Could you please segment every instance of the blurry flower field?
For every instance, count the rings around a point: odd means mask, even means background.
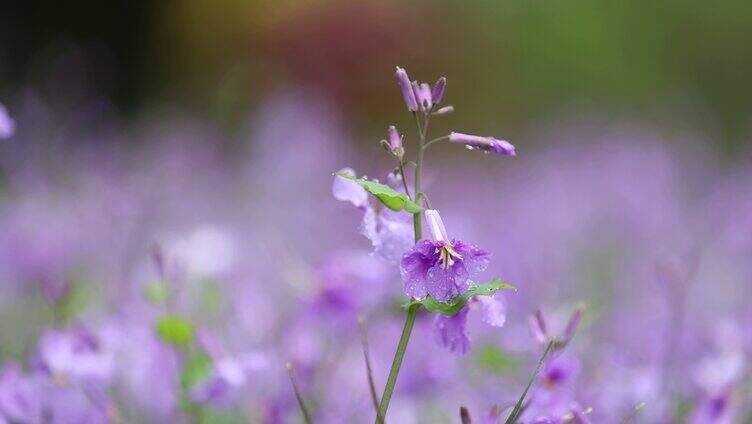
[[[291,363],[314,423],[368,422],[374,418],[357,321],[364,318],[376,388],[383,387],[402,326],[405,298],[397,260],[413,240],[389,239],[404,222],[382,215],[371,241],[361,235],[366,203],[339,193],[333,173],[350,166],[361,174],[387,182],[391,165],[376,136],[369,148],[355,149],[339,111],[317,94],[302,96],[292,90],[267,97],[235,136],[239,143],[222,143],[227,136],[207,121],[177,112],[160,114],[128,129],[103,113],[96,102],[75,110],[61,110],[31,95],[6,109],[12,125],[0,120],[0,324],[0,422],[59,423],[140,422],[294,423],[303,421],[284,365]],[[561,122],[530,134],[550,147],[528,151],[524,140],[515,140],[516,157],[508,160],[441,145],[434,148],[423,182],[452,236],[481,246],[493,256],[487,267],[476,267],[483,281],[499,276],[516,288],[496,295],[497,326],[486,325],[482,302],[470,303],[466,339],[449,341],[436,336],[433,316],[419,312],[387,419],[395,423],[459,423],[462,405],[477,423],[496,405],[503,411],[515,404],[551,335],[570,343],[545,363],[519,422],[579,422],[571,412],[575,404],[592,423],[619,422],[634,412],[634,423],[742,423],[752,419],[750,368],[752,307],[752,166],[730,168],[706,150],[680,145],[636,124],[603,122],[585,128]],[[580,324],[567,329],[574,311],[582,311]],[[391,256],[378,251],[402,250]]]

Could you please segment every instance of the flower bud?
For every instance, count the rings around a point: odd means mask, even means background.
[[[515,148],[512,144],[504,140],[500,140],[492,137],[486,137],[461,133],[453,132],[449,136],[449,141],[454,143],[463,144],[472,149],[480,149],[489,152],[510,156],[516,156]]]
[[[434,104],[439,104],[443,97],[445,91],[446,83],[446,78],[442,76],[438,79],[433,88],[432,93],[432,100]]]
[[[388,130],[388,137],[387,141],[382,141],[382,144],[384,144],[388,151],[389,151],[396,156],[401,160],[404,155],[404,149],[402,143],[402,136],[398,132],[395,126],[390,126]]]
[[[401,91],[406,105],[409,111],[413,112],[418,110],[418,104],[408,75],[403,68],[397,67],[395,74]]]
[[[419,87],[419,92],[418,101],[422,109],[426,111],[431,109],[433,105],[432,94],[430,86],[426,83],[422,83]]]
[[[540,310],[536,310],[535,314],[529,318],[529,326],[534,339],[539,343],[543,344],[548,341],[548,337],[545,319],[541,311]]]
[[[432,113],[434,114],[432,115],[443,115],[451,113],[454,111],[454,107],[450,105],[441,108]]]
[[[393,151],[402,146],[402,138],[398,132],[395,126],[391,125],[388,130],[388,142],[390,147]]]
[[[581,320],[582,315],[584,310],[584,306],[580,305],[572,314],[567,324],[565,329],[564,340],[567,343],[573,338]]]
[[[449,241],[445,227],[438,211],[433,209],[429,209],[425,211],[425,215],[429,230],[432,236],[435,241]]]

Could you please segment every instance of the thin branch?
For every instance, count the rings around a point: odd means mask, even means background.
[[[532,375],[527,385],[507,420],[506,419],[505,424],[515,424],[522,411],[522,406],[526,396],[542,368],[546,358],[551,351],[556,342],[555,337],[552,337],[539,361],[537,366]]]
[[[406,195],[408,196],[408,198],[412,200],[412,197],[410,193],[404,171],[404,165],[402,161],[400,161],[399,168],[400,175],[402,180]]]
[[[438,137],[431,140],[425,143],[423,147],[424,150],[428,149],[432,144],[445,140],[449,138],[449,135],[445,135],[445,136]]]
[[[369,354],[368,341],[363,318],[359,316],[358,320],[361,342],[367,374],[368,381],[373,405],[377,415],[377,424],[383,424],[384,422],[379,410],[379,401],[375,386]]]
[[[634,418],[638,412],[646,406],[646,402],[639,402],[629,414],[622,419],[621,424],[626,424]]]
[[[288,362],[286,365],[291,383],[298,403],[300,408],[303,415],[304,420],[305,424],[312,424],[312,420],[309,412],[302,397],[298,387],[294,369],[292,363]]]

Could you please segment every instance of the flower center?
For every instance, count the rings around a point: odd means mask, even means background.
[[[462,255],[457,252],[450,243],[444,243],[440,249],[439,255],[439,259],[441,263],[441,268],[446,269],[452,267],[457,259],[462,260]]]

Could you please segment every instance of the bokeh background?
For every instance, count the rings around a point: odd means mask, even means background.
[[[395,165],[379,145],[390,123],[404,131],[410,154],[416,136],[394,80],[394,65],[405,66],[413,78],[432,82],[443,74],[449,81],[446,99],[457,111],[432,122],[432,135],[455,131],[495,135],[515,143],[516,158],[499,158],[442,145],[431,150],[426,171],[427,190],[453,234],[495,253],[488,277],[501,276],[519,289],[507,295],[507,324],[499,330],[471,320],[472,351],[459,357],[436,345],[427,313],[420,317],[390,413],[391,422],[459,422],[458,407],[466,404],[478,418],[496,404],[506,406],[518,396],[540,351],[527,330],[529,316],[539,307],[559,327],[578,304],[586,305],[585,319],[561,363],[568,377],[560,384],[552,367],[529,413],[562,417],[574,401],[588,409],[595,422],[617,422],[642,400],[649,405],[635,417],[636,422],[749,422],[752,276],[752,6],[747,2],[465,1],[189,1],[151,2],[14,2],[0,13],[0,101],[16,124],[14,134],[0,143],[0,420],[27,422],[301,422],[283,364],[292,361],[317,422],[361,422],[372,418],[355,317],[367,317],[377,387],[382,388],[401,325],[402,287],[396,265],[370,254],[370,243],[358,233],[362,212],[331,197],[332,173],[346,166],[383,180]],[[165,315],[184,317],[196,331],[188,347],[176,348],[159,337],[154,325]]]

